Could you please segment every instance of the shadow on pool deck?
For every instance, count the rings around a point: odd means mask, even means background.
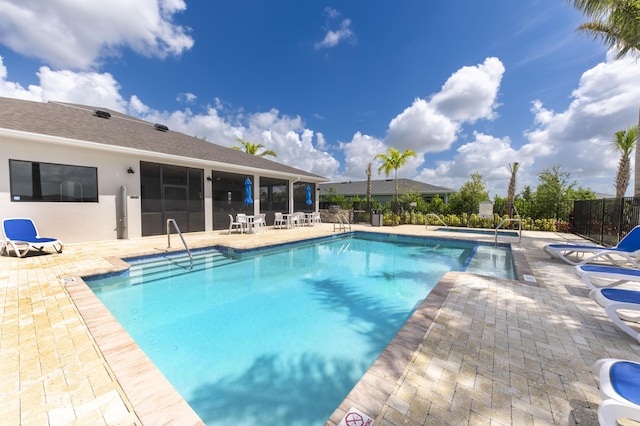
[[[468,424],[569,424],[572,412],[591,417],[599,402],[597,382],[591,366],[599,357],[638,359],[639,344],[615,328],[597,305],[588,298],[583,285],[573,274],[570,266],[548,258],[541,250],[546,243],[576,236],[524,231],[521,244],[516,238],[501,237],[500,242],[512,242],[519,281],[489,278],[465,273],[448,273],[326,423],[335,426],[352,406],[375,418],[377,425]],[[64,253],[26,257],[0,257],[0,295],[2,303],[2,327],[0,337],[0,416],[9,424],[75,423],[80,424],[141,424],[168,423],[195,424],[201,422],[107,312],[82,282],[62,279],[122,268],[111,260],[116,256],[157,253],[166,248],[166,236],[130,240],[67,245]],[[271,230],[261,235],[228,235],[219,232],[186,234],[191,247],[224,244],[242,249],[332,234],[331,223],[317,227],[292,230]],[[354,226],[354,230],[476,240],[492,242],[494,236],[438,232],[408,225],[395,227]]]

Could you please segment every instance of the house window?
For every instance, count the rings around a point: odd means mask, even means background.
[[[14,160],[9,160],[11,196],[11,200],[15,202],[98,202],[97,168],[93,167],[76,166],[37,162]]]

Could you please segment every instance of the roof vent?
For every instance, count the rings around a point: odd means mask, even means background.
[[[108,119],[111,117],[111,114],[107,111],[96,109],[93,111],[93,115],[97,117]]]
[[[154,123],[154,128],[159,131],[165,132],[169,131],[169,128],[165,125],[156,123],[155,125]]]

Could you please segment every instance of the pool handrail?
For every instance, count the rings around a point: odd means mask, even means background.
[[[350,220],[343,221],[343,218],[339,215],[341,214],[335,214],[335,219],[337,219],[337,223],[334,219],[334,226],[333,230],[335,231],[337,227],[339,231],[342,230],[343,232],[347,232],[347,227],[349,232],[351,232],[351,225],[349,221]]]
[[[431,216],[435,217],[441,223],[446,227],[444,228],[448,228],[448,225],[440,218],[438,214],[432,213],[427,213],[425,216],[425,227],[427,230],[429,225],[427,219],[427,218]]]
[[[521,242],[522,220],[519,218],[504,218],[500,223],[495,229],[495,243],[497,246],[498,236],[498,230],[507,222],[517,222],[518,224],[518,242]]]
[[[166,224],[166,229],[167,233],[168,241],[167,249],[171,248],[171,238],[170,225],[173,224],[175,229],[181,240],[190,259],[190,269],[193,269],[193,257],[191,252],[187,245],[182,233],[181,232],[177,223],[174,218],[168,218]]]

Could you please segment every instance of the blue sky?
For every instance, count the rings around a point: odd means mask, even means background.
[[[237,145],[236,137],[264,145],[278,153],[278,161],[336,180],[365,180],[367,163],[390,147],[413,150],[419,154],[398,172],[401,176],[457,190],[475,171],[482,175],[491,194],[505,196],[509,178],[508,163],[521,162],[517,192],[527,185],[537,187],[539,172],[557,165],[581,186],[611,195],[619,156],[609,148],[614,132],[637,123],[640,100],[640,65],[633,57],[616,60],[600,43],[574,30],[585,19],[564,0],[512,0],[427,2],[423,0],[350,2],[293,1],[210,1],[164,0],[89,2],[82,0],[0,0],[0,96],[40,101],[64,101],[112,108],[226,146]]]

